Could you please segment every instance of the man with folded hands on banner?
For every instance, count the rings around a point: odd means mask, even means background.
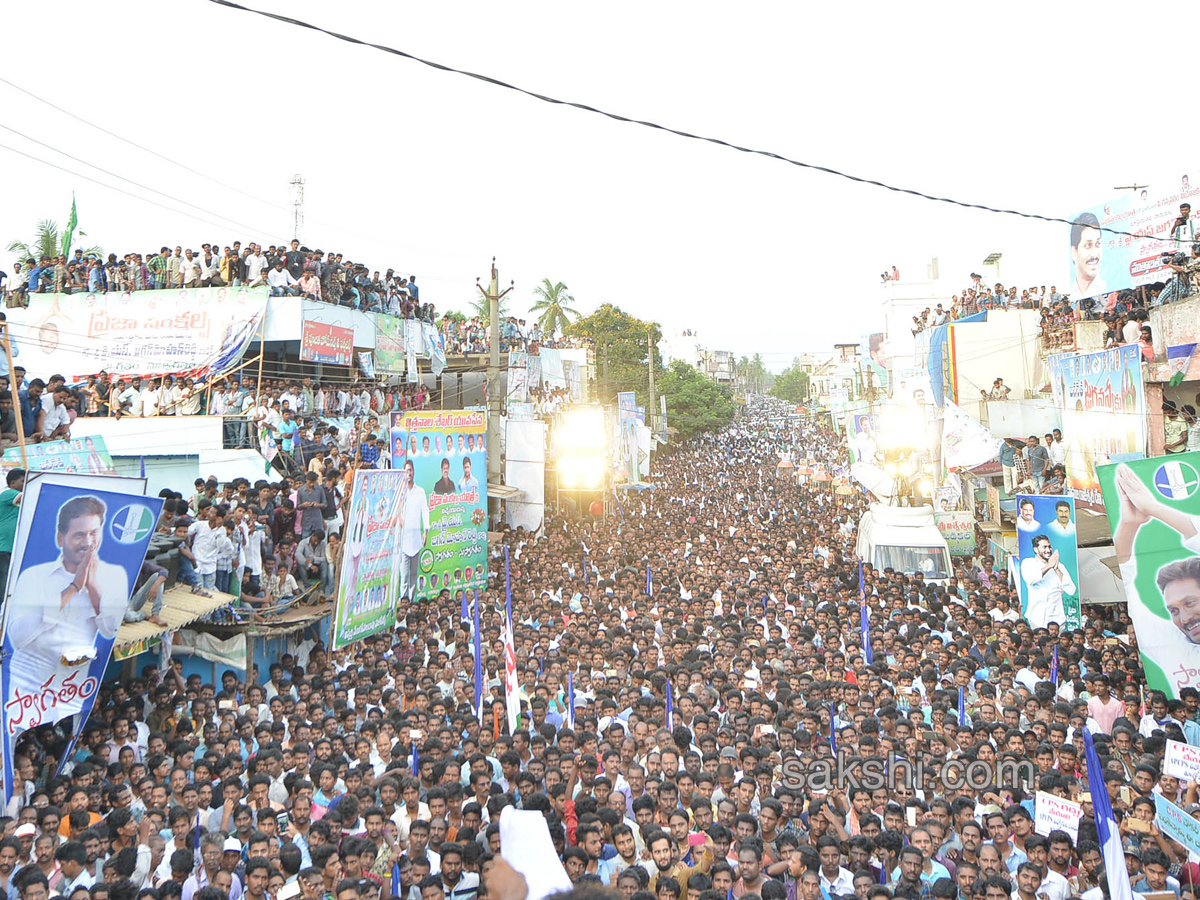
[[[1049,622],[1065,623],[1066,617],[1063,601],[1063,593],[1075,594],[1076,586],[1067,569],[1061,562],[1059,551],[1052,548],[1049,537],[1044,534],[1038,534],[1031,540],[1035,556],[1021,561],[1020,572],[1026,588],[1025,617],[1032,628],[1045,628]]]
[[[33,566],[19,573],[10,601],[12,605],[8,623],[8,638],[14,650],[10,664],[12,689],[34,694],[55,676],[65,677],[77,670],[86,677],[86,666],[94,658],[97,634],[113,639],[122,621],[131,594],[125,569],[99,559],[107,510],[105,503],[95,496],[85,495],[70,499],[58,510],[56,539],[61,552],[58,560]]]
[[[1164,565],[1157,573],[1155,581],[1174,628],[1165,628],[1160,617],[1150,613],[1144,602],[1129,602],[1128,607],[1142,652],[1161,664],[1168,659],[1173,672],[1177,663],[1189,669],[1200,669],[1200,556],[1193,556]],[[1136,584],[1137,562],[1133,552],[1138,529],[1154,518],[1180,533],[1184,548],[1200,554],[1200,519],[1170,507],[1154,498],[1150,490],[1129,467],[1122,465],[1115,471],[1114,482],[1120,505],[1120,520],[1114,535],[1114,546],[1123,582],[1127,585]]]

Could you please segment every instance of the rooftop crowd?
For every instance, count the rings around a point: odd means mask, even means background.
[[[294,240],[264,249],[259,243],[235,241],[229,245],[202,243],[198,251],[179,245],[145,253],[108,254],[107,258],[76,248],[72,254],[28,259],[14,263],[12,274],[3,282],[10,303],[27,305],[29,293],[100,293],[230,286],[268,287],[272,296],[296,296],[357,309],[434,322],[436,315],[431,304],[421,304],[415,275],[405,276],[390,268],[383,272],[343,258],[343,254],[311,249]]]
[[[837,437],[818,425],[789,426],[774,402],[753,400],[733,425],[656,459],[655,489],[601,517],[551,512],[540,536],[509,530],[492,552],[489,590],[481,597],[484,703],[475,710],[471,623],[461,621],[459,595],[401,607],[395,628],[335,652],[306,639],[263,672],[222,671],[218,682],[149,664],[136,678],[105,684],[79,747],[55,776],[65,741],[61,729],[43,726],[21,736],[14,761],[17,782],[0,843],[0,886],[15,900],[241,900],[377,900],[523,900],[523,883],[501,859],[500,812],[509,805],[540,812],[577,897],[631,900],[1010,900],[1098,900],[1108,895],[1090,797],[1105,790],[1118,814],[1130,882],[1136,890],[1195,895],[1200,865],[1153,823],[1153,796],[1159,792],[1198,814],[1197,786],[1163,773],[1165,738],[1200,744],[1200,694],[1186,690],[1179,701],[1148,693],[1125,612],[1086,607],[1082,629],[1029,629],[1007,580],[980,557],[958,559],[955,574],[943,585],[857,563],[852,553],[862,496],[838,493],[831,482],[775,478],[780,453],[812,459],[831,471],[846,461]],[[325,474],[292,484],[204,486],[168,505],[163,524],[203,538],[223,514],[270,533],[242,547],[232,578],[258,554],[265,565],[295,533],[298,506],[301,539],[335,542],[339,524],[306,490],[332,482]],[[509,553],[521,725],[509,733],[503,687],[504,549]],[[1078,833],[1034,834],[1034,789],[1082,803]],[[1082,748],[1082,727],[1093,730],[1105,783],[1088,783]],[[937,770],[949,761],[978,763],[985,776],[967,784]],[[873,663],[859,641],[860,571]],[[817,776],[836,754],[849,776],[828,783]],[[864,781],[886,761],[889,784]]]

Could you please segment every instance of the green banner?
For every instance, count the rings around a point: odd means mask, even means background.
[[[398,470],[358,470],[355,474],[344,540],[341,573],[334,612],[331,646],[335,650],[391,627],[395,623],[400,554],[399,541],[408,486],[405,472]]]
[[[1200,451],[1097,467],[1122,580],[1149,687],[1177,699],[1182,688],[1200,686]]]
[[[405,320],[389,315],[375,314],[376,338],[374,361],[376,373],[384,374],[402,374],[405,370]]]
[[[450,591],[457,605],[464,591],[484,590],[487,583],[487,490],[486,413],[481,411],[407,412],[402,423],[407,438],[403,445],[405,471],[411,466],[413,477],[412,495],[424,496],[426,514],[419,519],[406,507],[401,541],[405,560],[402,568],[406,577],[403,594],[420,598],[436,597],[443,590]],[[400,464],[394,456],[393,465]]]

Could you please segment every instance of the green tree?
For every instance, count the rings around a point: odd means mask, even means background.
[[[773,386],[770,391],[771,395],[793,404],[803,404],[809,401],[809,376],[801,367],[798,359],[794,359],[792,365],[775,377]]]
[[[490,301],[476,290],[476,295],[471,302],[468,311],[471,317],[478,317],[485,326],[490,325]],[[498,303],[499,315],[501,321],[509,316],[508,304],[508,296],[500,298]]]
[[[773,375],[767,370],[760,354],[756,353],[752,359],[744,355],[737,365],[737,373],[744,391],[757,394],[762,393],[770,387],[774,379]]]
[[[641,402],[646,402],[648,387],[648,349],[651,338],[656,344],[662,337],[659,325],[636,318],[613,304],[605,303],[590,315],[582,317],[569,325],[565,334],[591,340],[594,349],[598,384],[596,393],[603,402],[612,402],[618,392],[637,391]],[[663,372],[661,354],[656,350],[654,354],[656,378]]]
[[[695,368],[682,361],[677,360],[668,367],[659,381],[662,394],[667,396],[668,424],[678,430],[680,440],[686,440],[703,433],[720,429],[729,424],[735,415],[736,405],[730,388],[707,378]]]
[[[35,236],[32,242],[13,240],[6,247],[7,251],[16,255],[22,263],[31,258],[39,261],[44,256],[56,258],[60,255],[62,236],[56,221],[45,219],[38,222]],[[102,248],[94,246],[83,249],[85,255],[93,253],[102,256]],[[82,236],[84,232],[78,232],[76,236]]]
[[[541,284],[535,287],[533,291],[534,295],[540,298],[531,308],[531,312],[536,315],[539,326],[546,335],[552,337],[557,330],[565,333],[572,322],[572,317],[577,320],[580,314],[571,306],[575,301],[564,283],[558,282],[552,284],[549,279],[544,278]]]

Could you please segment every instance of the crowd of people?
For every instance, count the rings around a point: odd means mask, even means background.
[[[1148,693],[1124,610],[1086,609],[1082,628],[1028,628],[1008,579],[983,557],[959,558],[952,578],[937,583],[854,560],[855,526],[866,500],[824,481],[776,478],[779,455],[810,458],[830,471],[846,461],[837,436],[816,424],[794,427],[770,401],[752,399],[732,425],[656,459],[655,489],[600,516],[551,511],[539,535],[507,529],[492,550],[488,589],[480,598],[483,701],[475,707],[473,637],[455,594],[400,608],[395,627],[335,651],[306,638],[264,672],[223,671],[218,682],[147,664],[138,677],[105,684],[79,745],[68,757],[64,726],[34,728],[17,741],[13,798],[0,825],[0,885],[12,900],[290,900],[524,900],[524,883],[501,858],[500,812],[509,805],[538,813],[577,896],[600,898],[613,889],[625,900],[1060,900],[1109,897],[1091,797],[1106,791],[1118,818],[1132,888],[1195,895],[1200,866],[1153,822],[1156,793],[1199,813],[1196,784],[1163,772],[1165,738],[1200,744],[1200,693],[1185,690],[1180,701]],[[167,505],[174,527],[204,536],[223,515],[270,532],[273,570],[286,543],[334,540],[339,522],[305,490],[338,485],[337,466],[296,483],[215,485]],[[1077,832],[1034,833],[1035,790],[1083,804]],[[508,557],[520,720],[510,730],[505,702],[505,553]],[[1093,733],[1105,783],[1089,780],[1083,752],[1083,727]],[[868,642],[859,636],[862,605],[868,609]]]
[[[264,251],[260,243],[235,241],[230,245],[203,243],[198,251],[179,245],[145,253],[129,252],[122,257],[110,252],[107,257],[78,248],[70,255],[31,257],[13,264],[13,274],[0,273],[0,280],[10,304],[27,306],[29,293],[123,293],[147,290],[185,289],[204,287],[268,287],[272,296],[303,296],[311,300],[432,322],[437,318],[431,304],[422,305],[415,275],[403,275],[390,268],[384,272],[344,259],[341,253],[310,249],[294,239],[289,243],[273,244]]]

